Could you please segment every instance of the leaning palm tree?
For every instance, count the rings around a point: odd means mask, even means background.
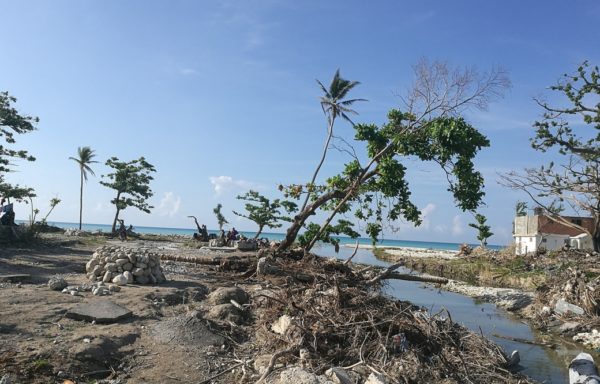
[[[335,74],[328,89],[318,79],[317,82],[324,94],[320,99],[320,103],[324,113],[327,117],[328,126],[327,137],[321,158],[309,184],[308,191],[300,212],[304,210],[310,198],[312,187],[316,179],[322,165],[326,157],[330,142],[333,136],[333,130],[336,118],[341,117],[354,125],[347,114],[359,114],[348,107],[358,101],[366,101],[366,99],[355,99],[343,100],[350,90],[361,82],[343,79],[340,75],[340,70],[338,69]]]
[[[90,166],[90,164],[98,162],[91,160],[95,157],[94,150],[87,146],[83,147],[78,147],[78,158],[70,157],[68,158],[78,163],[80,170],[80,204],[79,227],[80,231],[82,227],[82,217],[83,195],[83,188],[84,180],[87,181],[88,171],[91,175],[96,176]]]

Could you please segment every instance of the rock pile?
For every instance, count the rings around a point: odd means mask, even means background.
[[[160,255],[151,251],[146,248],[137,248],[137,249],[114,246],[104,246],[97,249],[93,254],[91,259],[86,265],[86,270],[88,277],[91,281],[101,281],[107,283],[111,282],[118,285],[122,285],[134,283],[143,284],[156,284],[166,281],[163,271],[160,265]]]

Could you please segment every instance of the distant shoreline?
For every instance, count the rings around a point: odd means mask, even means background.
[[[375,246],[378,248],[395,249],[410,249],[421,250],[425,249],[457,251],[460,243],[433,241],[405,240],[383,239]],[[133,223],[126,222],[126,225],[133,224],[133,228],[135,232],[144,234],[175,235],[192,236],[196,229],[191,226],[186,228],[137,226]],[[373,249],[370,238],[362,238],[354,239],[347,237],[339,236],[340,241],[340,245],[354,247],[358,239],[360,249]],[[97,224],[83,223],[82,230],[93,232],[99,231],[106,232],[110,232],[111,228],[111,224]],[[54,221],[50,221],[47,223],[64,229],[73,228],[78,228],[78,223]],[[285,239],[285,233],[263,232],[260,237],[266,237],[272,240],[279,241]],[[254,237],[256,231],[238,231],[242,234],[248,237]],[[488,248],[500,250],[506,246],[494,245],[488,245]],[[23,220],[17,220],[17,222],[26,223],[29,221]],[[217,233],[218,230],[209,230],[209,233]],[[478,245],[475,244],[468,244],[474,247]]]

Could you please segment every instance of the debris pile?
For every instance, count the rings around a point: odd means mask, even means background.
[[[143,284],[157,284],[166,281],[163,271],[160,265],[160,255],[151,251],[146,248],[139,248],[135,249],[115,246],[104,246],[96,249],[86,267],[87,277],[92,281],[101,281],[107,283],[111,282],[118,285],[122,285],[134,283]]]
[[[544,304],[553,308],[555,312],[561,315],[583,315],[585,314],[594,316],[600,314],[600,278],[596,277],[591,277],[580,269],[576,267],[570,267],[563,271],[555,274],[550,277],[546,284],[538,288],[539,298]]]
[[[280,362],[289,367],[295,365],[316,375],[324,375],[329,368],[346,371],[351,375],[359,374],[362,383],[375,372],[382,382],[396,382],[400,378],[407,382],[464,382],[479,383],[500,382],[507,383],[528,382],[524,377],[508,373],[509,359],[502,349],[483,337],[452,321],[450,314],[444,311],[433,315],[408,302],[393,300],[380,294],[380,289],[384,280],[393,276],[390,270],[378,271],[371,267],[355,270],[339,261],[316,258],[304,258],[296,262],[289,260],[269,260],[270,267],[277,270],[277,275],[261,272],[257,273],[278,288],[257,290],[253,295],[252,305],[256,321],[256,344],[261,352],[273,354],[269,364],[263,372],[262,378],[266,378]]]

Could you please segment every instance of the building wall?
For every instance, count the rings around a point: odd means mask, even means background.
[[[526,236],[528,235],[533,236],[538,232],[538,221],[537,216],[515,216],[514,226],[515,224],[514,233],[515,235]]]
[[[528,235],[524,236],[520,235],[515,235],[515,251],[517,255],[525,255],[528,253],[533,253],[537,251],[537,246],[541,239],[539,235]]]

